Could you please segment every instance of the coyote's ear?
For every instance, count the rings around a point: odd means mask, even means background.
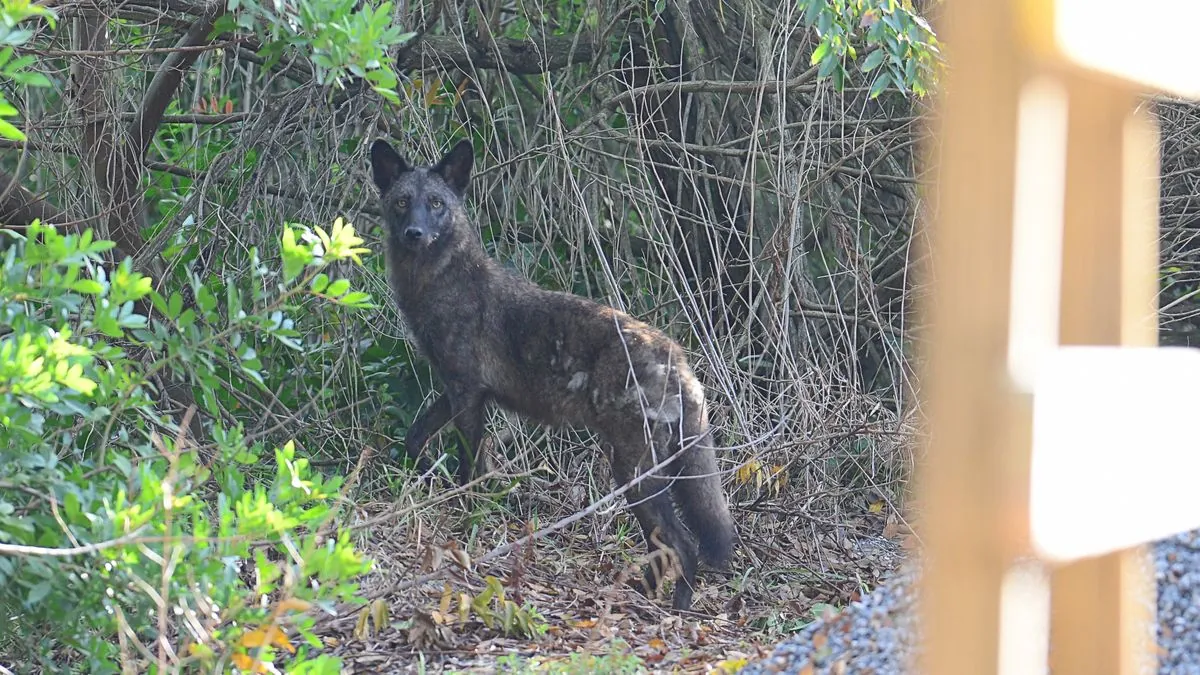
[[[469,183],[473,162],[473,149],[470,140],[462,140],[432,168],[433,172],[441,176],[446,183],[460,196],[464,193]]]
[[[386,193],[388,189],[401,174],[411,171],[411,167],[407,163],[387,141],[382,139],[376,139],[371,146],[371,163],[374,181],[381,194]]]

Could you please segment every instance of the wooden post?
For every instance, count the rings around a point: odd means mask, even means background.
[[[1012,271],[1017,94],[1024,78],[1047,77],[1067,85],[1066,186],[1042,184],[1042,204],[1022,198],[1021,237],[1031,232],[1058,233],[1057,201],[1062,194],[1062,260],[1058,336],[1061,345],[1155,346],[1157,339],[1157,131],[1150,116],[1137,108],[1137,91],[1155,87],[1200,97],[1200,74],[1186,67],[1188,17],[1200,16],[1195,0],[1150,0],[1153,7],[1130,13],[1113,0],[956,0],[946,2],[941,32],[950,66],[943,84],[936,137],[942,152],[929,158],[935,172],[930,232],[932,287],[926,306],[925,362],[921,393],[930,429],[918,479],[923,496],[922,529],[927,546],[921,609],[925,644],[920,671],[933,675],[990,675],[999,669],[1000,586],[1007,567],[1027,543],[1048,560],[1067,561],[1051,575],[1051,668],[1054,675],[1131,675],[1153,669],[1153,580],[1134,549],[1080,560],[1200,522],[1171,516],[1152,524],[1154,507],[1173,515],[1178,509],[1168,500],[1154,499],[1161,483],[1147,467],[1168,468],[1196,458],[1187,447],[1157,454],[1136,473],[1140,500],[1109,513],[1109,519],[1140,505],[1142,518],[1117,530],[1087,520],[1087,504],[1064,504],[1057,493],[1086,494],[1091,482],[1118,483],[1118,457],[1144,429],[1154,410],[1138,405],[1178,368],[1198,373],[1195,354],[1160,351],[1055,351],[1049,361],[1037,361],[1052,338],[1022,332],[1027,319],[1053,316],[1054,309],[1033,304],[1050,268],[1033,256]],[[1076,470],[1085,460],[1073,438],[1097,429],[1106,402],[1112,417],[1131,412],[1090,442],[1096,447],[1111,439],[1096,473]],[[1052,181],[1062,175],[1058,165],[1030,160],[1021,172]],[[1019,311],[1013,355],[1007,353],[1011,301]],[[1017,275],[1019,298],[1009,298],[1012,273]],[[1196,392],[1176,387],[1173,401]],[[1175,495],[1188,474],[1173,476]],[[1031,459],[1031,438],[1044,439]],[[1046,140],[1061,141],[1061,126]]]
[[[1128,87],[1082,75],[1068,77],[1068,165],[1064,220],[1060,337],[1063,345],[1154,345],[1158,341],[1154,312],[1157,273],[1157,188],[1153,178],[1158,172],[1155,129],[1145,113],[1134,116],[1135,94]],[[1144,642],[1150,634],[1153,585],[1139,559],[1143,551],[1129,550],[1066,565],[1052,574],[1051,664],[1054,675],[1132,675],[1143,672],[1149,652]]]
[[[997,672],[1001,584],[1006,564],[1002,502],[1008,489],[998,477],[1005,476],[1005,457],[1009,452],[1004,414],[1012,395],[1006,374],[1019,53],[1014,37],[1013,18],[1009,2],[948,2],[942,35],[952,67],[946,73],[936,136],[941,147],[930,155],[935,215],[928,229],[933,289],[924,308],[928,326],[923,342],[927,357],[920,389],[931,430],[918,479],[923,484],[922,533],[927,549],[921,604],[924,640],[922,671],[934,675],[990,675]]]

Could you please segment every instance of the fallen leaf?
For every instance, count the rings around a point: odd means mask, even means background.
[[[432,546],[426,546],[424,554],[422,557],[421,569],[423,573],[428,573],[436,570],[440,568],[444,557],[443,551],[440,547]]]
[[[889,521],[885,526],[882,532],[883,537],[890,540],[895,539],[900,532],[901,529],[898,522],[893,521]]]
[[[458,548],[454,548],[450,552],[451,559],[457,564],[465,570],[470,570],[471,564],[471,559],[469,554],[464,550]]]
[[[411,624],[407,632],[407,638],[409,645],[419,651],[427,650],[440,645],[443,641],[443,632],[431,615],[425,613],[418,610],[414,614]]]
[[[299,598],[290,597],[279,603],[279,611],[284,612],[288,611],[303,612],[308,611],[311,607],[311,603],[308,602]]]

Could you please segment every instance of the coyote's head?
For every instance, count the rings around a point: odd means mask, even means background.
[[[430,167],[414,167],[409,165],[387,141],[381,139],[374,142],[371,149],[371,162],[374,181],[378,189],[385,218],[388,239],[394,245],[415,253],[432,249],[442,250],[453,246],[467,229],[467,219],[462,197],[469,183],[473,160],[473,150],[469,141],[462,140],[436,164]]]

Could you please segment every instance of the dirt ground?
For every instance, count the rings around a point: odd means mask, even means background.
[[[858,500],[852,495],[835,523],[812,516],[796,505],[763,507],[763,501],[733,504],[742,539],[731,572],[702,569],[692,613],[671,613],[668,600],[651,601],[627,583],[637,578],[643,547],[632,520],[621,508],[589,514],[529,545],[512,547],[511,543],[534,531],[534,522],[510,510],[464,510],[460,503],[412,506],[384,503],[360,505],[353,528],[360,548],[375,561],[376,568],[361,587],[370,604],[362,608],[345,607],[318,622],[317,631],[334,653],[342,656],[350,673],[546,672],[734,672],[743,662],[763,656],[779,641],[822,614],[832,612],[871,590],[896,569],[915,540],[890,507],[868,496]],[[549,492],[540,498],[565,513],[568,497]],[[536,526],[553,523],[543,515]],[[521,502],[510,497],[500,503]]]

